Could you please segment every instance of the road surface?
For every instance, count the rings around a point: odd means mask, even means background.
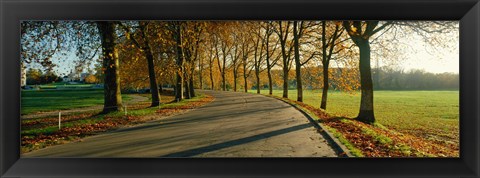
[[[39,150],[22,155],[22,157],[336,157],[335,151],[328,145],[326,140],[320,135],[304,115],[288,104],[273,98],[260,95],[236,92],[202,91],[216,98],[213,102],[184,114],[162,119],[133,127],[120,129],[116,131],[86,138],[79,142],[55,146]]]

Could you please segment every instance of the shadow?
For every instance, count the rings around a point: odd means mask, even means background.
[[[232,105],[244,104],[261,103],[268,103],[273,101],[269,100],[258,101],[252,100],[254,101],[250,100],[245,101],[247,102],[244,101],[240,102],[224,102],[220,101],[220,102],[208,105],[203,106],[200,108],[207,108],[216,107],[223,106],[221,107]]]
[[[310,127],[312,127],[312,125],[308,123],[305,124],[299,125],[274,131],[252,136],[234,140],[216,144],[208,146],[197,148],[169,154],[160,157],[190,157],[204,153],[205,153],[226,148],[235,146],[248,143],[267,138],[295,131],[304,129]]]
[[[157,120],[163,122],[161,123],[157,123],[141,126],[117,130],[113,132],[125,132],[138,130],[151,128],[156,127],[160,127],[178,124],[191,122],[202,121],[212,121],[220,119],[225,119],[225,117],[235,116],[242,115],[251,115],[260,112],[265,112],[288,108],[291,106],[283,106],[285,107],[280,107],[268,109],[260,110],[250,110],[245,112],[235,113],[222,114],[212,115],[208,115],[203,117],[199,117],[197,116],[193,118],[178,118],[176,117],[167,119],[159,120]],[[185,117],[185,115],[186,114],[178,116],[179,117]],[[207,113],[210,114],[212,113]]]

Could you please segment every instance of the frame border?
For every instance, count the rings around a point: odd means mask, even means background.
[[[0,0],[0,59],[0,177],[29,177],[33,176],[44,177],[88,176],[117,177],[161,176],[192,177],[358,177],[480,177],[480,130],[479,119],[480,83],[479,79],[480,59],[480,5],[479,0],[350,0],[256,0],[142,0],[138,1],[130,0],[36,0]],[[394,159],[382,158],[277,158],[185,158],[181,159],[169,158],[154,159],[150,158],[20,158],[20,116],[20,92],[17,87],[20,80],[19,56],[20,46],[20,21],[25,20],[185,20],[255,20],[263,19],[276,20],[321,20],[326,18],[332,20],[460,20],[460,66],[461,70],[460,81],[460,135],[460,158],[398,158]]]

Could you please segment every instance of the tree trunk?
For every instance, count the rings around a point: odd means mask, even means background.
[[[122,111],[122,100],[120,87],[119,66],[118,52],[115,46],[116,33],[115,32],[115,24],[112,22],[101,21],[96,23],[99,31],[101,35],[101,40],[103,56],[103,68],[105,69],[104,82],[104,105],[103,112],[106,113],[114,111]]]
[[[237,69],[234,68],[233,72],[234,74],[233,78],[234,76],[234,92],[238,91],[237,90]]]
[[[329,59],[327,59],[327,55],[326,36],[326,21],[322,21],[322,55],[323,75],[323,87],[321,103],[320,108],[325,110],[326,108],[328,92],[329,85],[328,78]],[[333,40],[332,43],[333,45]]]
[[[151,105],[152,107],[159,106],[160,102],[160,97],[157,84],[156,77],[153,54],[150,45],[149,40],[147,36],[146,27],[147,24],[143,22],[142,21],[140,27],[142,32],[141,34],[144,40],[144,53],[146,57],[148,66],[149,77],[151,96],[152,94],[152,101]]]
[[[273,85],[272,87],[273,83],[272,79],[271,70],[269,66],[268,66],[267,70],[269,86],[269,95],[272,95],[273,93]]]
[[[257,90],[257,94],[260,94],[260,81],[259,72],[257,68],[255,72],[256,74],[256,78]]]
[[[183,51],[181,35],[181,28],[179,24],[177,24],[176,31],[176,35],[177,55],[177,59],[176,63],[179,71],[176,72],[176,94],[175,99],[177,102],[182,100],[184,96],[183,95],[183,75],[182,75],[184,71],[183,70],[183,63],[184,59],[183,55]]]
[[[294,33],[294,54],[296,67],[297,93],[297,101],[302,102],[303,102],[303,92],[302,85],[301,70],[301,66],[299,52],[299,43],[297,25],[297,23],[299,22],[295,21],[293,27]]]
[[[199,63],[199,87],[202,91],[203,89],[203,64],[202,59],[200,56]]]
[[[267,72],[269,87],[269,95],[272,95],[272,78],[271,74],[270,57],[269,44],[269,40],[270,34],[267,34],[266,37],[266,58],[267,68]]]
[[[185,71],[184,76],[184,85],[185,89],[184,92],[184,96],[186,99],[190,99],[191,97],[190,92],[189,77],[188,79],[187,74]]]
[[[147,47],[145,51],[147,60],[148,62],[149,77],[150,81],[150,87],[152,98],[152,103],[151,105],[152,107],[159,106],[160,102],[160,97],[156,80],[154,65],[153,56],[151,52],[149,47]]]
[[[247,84],[248,86],[247,82],[247,78],[248,77],[244,76],[244,90],[246,94],[248,91],[248,87]]]
[[[226,76],[225,69],[226,61],[226,57],[224,57],[223,63],[222,78],[222,85],[223,91],[226,91],[226,78],[225,74]],[[225,53],[224,54],[225,56]]]
[[[214,87],[213,71],[212,63],[210,63],[210,74],[211,86],[211,90],[215,90]]]
[[[373,99],[373,88],[371,71],[370,60],[370,45],[368,40],[360,40],[357,44],[360,50],[360,68],[361,90],[361,98],[360,109],[359,114],[356,119],[362,122],[367,123],[373,123],[375,120],[374,114]]]
[[[273,86],[272,86],[273,84],[272,80],[271,69],[269,57],[268,53],[269,53],[267,49],[267,55],[266,59],[267,65],[267,72],[269,87],[269,95],[272,95]],[[268,49],[268,46],[267,47]]]
[[[327,99],[329,86],[329,82],[328,65],[328,61],[327,64],[324,64],[323,69],[323,86],[322,95],[321,104],[320,108],[325,110],[327,105]]]
[[[286,44],[285,40],[282,39],[281,34],[280,36],[281,48],[283,64],[283,93],[282,97],[284,98],[288,98],[288,76],[289,64],[288,66],[289,60],[287,56],[285,48],[286,48]]]
[[[190,97],[192,98],[196,96],[194,88],[193,84],[194,85],[193,77],[189,79],[190,83],[189,86],[190,84]]]
[[[226,72],[222,71],[222,76],[221,74],[222,78],[222,90],[225,91],[226,91],[226,84],[225,73]]]
[[[194,80],[195,68],[194,68],[195,66],[193,62],[192,65],[189,81],[189,94],[191,98],[195,97],[194,84]]]
[[[284,78],[283,83],[283,93],[282,97],[284,98],[288,98],[288,63],[286,67],[284,63],[283,75],[284,73],[283,80]]]

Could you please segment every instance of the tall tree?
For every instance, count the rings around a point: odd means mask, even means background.
[[[234,36],[234,41],[236,41],[236,42],[232,51],[231,50],[232,64],[233,80],[234,84],[233,88],[236,93],[237,90],[237,82],[240,64],[241,64],[240,60],[241,56],[241,47],[239,47],[243,44],[240,44],[240,38],[237,34],[235,35]]]
[[[266,63],[267,72],[269,87],[269,95],[273,95],[273,82],[271,70],[275,66],[277,62],[280,58],[280,55],[277,55],[274,59],[273,55],[275,52],[277,48],[278,44],[278,39],[277,42],[272,47],[270,42],[271,40],[271,36],[273,33],[273,22],[269,21],[265,22],[264,26],[265,32],[265,37],[264,41],[265,43],[265,47],[266,59],[265,57]]]
[[[216,56],[214,50],[215,52],[215,46],[213,45],[217,43],[215,42],[211,42],[209,47],[208,48],[208,58],[209,76],[211,84],[211,90],[215,90],[215,82],[213,76],[214,62],[216,58],[214,57]],[[211,41],[213,41],[217,39],[212,38],[213,40]]]
[[[213,42],[216,42],[215,47],[215,52],[217,60],[218,67],[221,75],[222,83],[222,90],[225,91],[227,90],[226,73],[226,69],[229,67],[227,63],[229,62],[227,60],[233,47],[231,39],[231,35],[227,25],[231,23],[220,23],[217,27],[216,35],[214,37],[217,39]]]
[[[284,98],[288,98],[288,77],[292,62],[291,53],[294,46],[289,42],[290,30],[291,22],[289,21],[286,22],[282,21],[277,21],[278,26],[275,30],[279,38],[282,56],[283,86],[283,93],[282,97]]]
[[[98,21],[97,25],[101,38],[102,51],[104,72],[104,83],[104,105],[103,112],[120,111],[122,110],[122,100],[120,87],[119,82],[120,84],[119,70],[117,70],[119,67],[118,52],[115,47],[115,43],[117,38],[116,33],[115,23],[106,21]]]
[[[320,108],[322,109],[326,109],[327,104],[327,100],[329,85],[329,65],[332,58],[332,54],[337,53],[340,51],[334,51],[335,46],[337,46],[337,39],[342,35],[343,31],[343,29],[339,26],[342,24],[337,23],[333,23],[335,27],[334,26],[333,34],[327,35],[327,23],[329,22],[323,21],[321,22],[322,32],[321,36],[322,46],[322,57],[323,79],[323,83],[322,96]]]
[[[243,32],[241,42],[242,43],[241,48],[241,56],[242,62],[241,60],[243,70],[244,88],[244,92],[248,93],[248,84],[247,79],[250,75],[253,69],[254,65],[251,65],[251,60],[249,60],[249,58],[253,50],[252,49],[252,43],[253,39],[248,30],[246,29],[241,32]],[[251,25],[251,22],[250,24],[247,25]]]
[[[358,120],[367,123],[372,123],[375,121],[373,99],[373,89],[371,69],[370,62],[370,55],[371,51],[369,38],[386,27],[392,23],[387,22],[379,26],[379,21],[343,21],[343,26],[350,37],[355,44],[359,48],[360,54],[360,60],[359,66],[360,70],[361,90],[361,95],[360,110],[358,116],[355,118]]]
[[[195,97],[194,83],[195,65],[199,57],[201,39],[201,35],[203,30],[204,22],[185,22],[186,30],[183,31],[184,41],[182,45],[184,47],[186,60],[186,64],[185,66],[186,70],[185,75],[186,73],[186,82],[185,86],[187,86],[186,94],[187,98]]]
[[[102,50],[102,65],[100,69],[102,68],[105,95],[103,112],[108,112],[122,110],[122,101],[121,97],[118,70],[118,54],[115,48],[115,44],[117,37],[115,32],[116,28],[114,23],[83,21],[23,21],[21,24],[22,45],[21,58],[21,63],[37,63],[48,69],[53,69],[56,65],[52,58],[56,54],[59,61],[62,57],[68,58],[67,51],[76,50],[75,55],[80,59],[72,62],[77,64],[76,68],[89,65],[97,55],[98,51]]]
[[[257,94],[260,94],[260,88],[261,90],[260,83],[260,74],[263,70],[262,68],[263,64],[263,60],[265,45],[265,41],[264,43],[265,38],[263,36],[262,27],[259,25],[253,28],[254,32],[252,33],[256,34],[256,38],[254,41],[254,60],[253,62],[256,80],[256,84]]]
[[[136,32],[132,35],[130,28],[124,24],[121,24],[124,29],[125,29],[127,38],[131,40],[135,46],[143,52],[147,60],[148,71],[149,75],[150,86],[150,90],[152,98],[152,102],[151,105],[152,107],[160,105],[160,96],[157,83],[155,70],[154,57],[153,49],[152,49],[150,41],[151,41],[149,33],[149,24],[152,22],[144,21],[140,21],[138,24],[138,36]],[[141,41],[136,38],[140,38],[143,43],[139,42]]]

